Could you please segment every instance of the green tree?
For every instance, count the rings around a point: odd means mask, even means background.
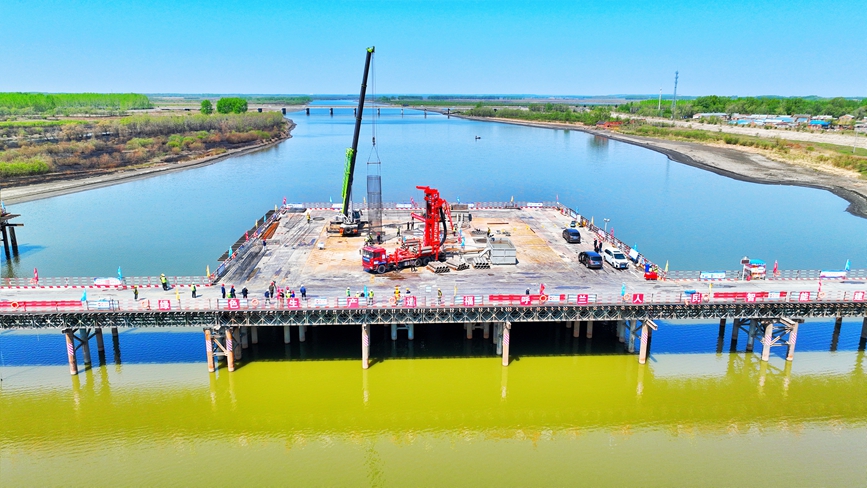
[[[211,101],[206,99],[201,102],[200,111],[202,114],[209,115],[213,113],[213,106],[211,102]]]
[[[217,112],[224,114],[233,113],[245,113],[248,109],[247,101],[241,98],[235,97],[231,97],[227,98],[222,98],[217,101]]]

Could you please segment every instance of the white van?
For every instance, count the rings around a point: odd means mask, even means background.
[[[603,250],[603,259],[616,269],[628,269],[629,265],[629,261],[626,257],[619,249],[608,247]]]

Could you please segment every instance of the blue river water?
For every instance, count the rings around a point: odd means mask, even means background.
[[[365,193],[366,162],[376,153],[382,159],[383,201],[408,202],[411,197],[421,200],[415,185],[437,186],[449,201],[559,200],[600,223],[607,217],[616,234],[661,264],[668,260],[672,269],[732,269],[742,255],[779,261],[781,268],[841,268],[848,258],[854,267],[866,266],[867,221],[844,212],[848,203],[828,192],[805,188],[744,183],[674,162],[656,152],[578,132],[468,121],[420,111],[383,108],[379,117],[367,110],[359,151],[354,193],[359,201]],[[287,115],[297,124],[292,138],[272,148],[205,167],[104,188],[10,206],[27,225],[19,230],[22,255],[11,263],[4,259],[4,275],[30,276],[34,267],[44,276],[113,276],[120,265],[125,275],[166,274],[202,274],[208,265],[214,270],[217,257],[262,214],[286,197],[289,202],[339,201],[345,147],[350,143],[353,126],[352,102],[330,116],[324,108]],[[138,344],[124,354],[124,363],[202,361],[199,334],[176,334],[169,347],[157,348],[162,333],[132,333],[123,342]],[[0,333],[0,359],[6,364],[62,364],[62,336],[53,331],[43,334]],[[712,352],[715,348],[716,324],[705,324],[654,335],[654,353]],[[801,330],[798,350],[828,351],[832,321],[819,320]],[[837,349],[856,350],[859,326],[846,322]],[[376,152],[370,142],[375,120]]]
[[[867,220],[846,213],[847,202],[829,192],[806,188],[746,183],[673,162],[659,153],[579,132],[469,121],[416,111],[384,108],[375,120],[377,152],[382,161],[383,201],[408,202],[410,198],[421,199],[415,185],[436,186],[448,201],[551,201],[558,199],[601,224],[607,218],[616,235],[658,263],[670,262],[670,269],[734,269],[743,255],[778,262],[781,269],[840,269],[849,258],[853,267],[867,266]],[[350,145],[354,119],[350,105],[329,117],[324,109],[288,114],[297,125],[290,139],[272,148],[201,168],[68,195],[9,206],[27,226],[18,230],[21,255],[10,262],[3,258],[3,276],[30,276],[36,267],[42,276],[114,276],[119,265],[125,275],[201,275],[262,214],[286,197],[289,202],[339,201],[345,148]],[[372,110],[367,116],[360,143],[354,193],[358,202],[366,193],[366,163],[371,152]]]

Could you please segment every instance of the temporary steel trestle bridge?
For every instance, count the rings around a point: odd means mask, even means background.
[[[485,338],[489,337],[490,325],[494,325],[494,342],[505,366],[509,364],[509,346],[511,323],[560,322],[573,329],[573,336],[578,338],[583,325],[590,339],[594,321],[616,321],[618,337],[628,352],[635,352],[638,341],[639,362],[644,363],[649,354],[652,332],[658,328],[655,320],[720,320],[718,351],[722,350],[726,319],[733,321],[731,343],[734,350],[741,331],[747,334],[747,351],[751,353],[756,337],[763,347],[762,359],[768,361],[771,346],[788,346],[787,360],[793,358],[798,326],[805,318],[836,317],[834,335],[838,337],[843,317],[866,317],[867,302],[784,302],[732,303],[608,305],[477,306],[358,308],[345,309],[166,311],[77,311],[0,313],[0,326],[4,329],[62,329],[67,338],[67,349],[72,375],[78,372],[75,350],[83,349],[85,364],[90,362],[89,339],[95,336],[102,351],[102,328],[111,328],[114,339],[118,328],[165,327],[202,328],[205,332],[209,371],[214,371],[218,357],[224,357],[231,372],[251,337],[253,345],[258,342],[258,327],[284,327],[284,342],[290,343],[292,328],[298,328],[297,337],[304,342],[307,326],[362,326],[362,367],[368,367],[371,325],[391,325],[392,339],[396,339],[398,330],[407,330],[409,338],[413,338],[415,324],[455,323],[464,324],[470,339],[474,329],[484,329]],[[862,325],[860,348],[864,348],[867,341],[867,317]]]

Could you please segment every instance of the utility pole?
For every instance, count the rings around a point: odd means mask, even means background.
[[[661,111],[661,96],[662,88],[660,88],[659,91],[658,110],[658,116],[662,117],[661,116],[662,114]]]
[[[678,77],[679,73],[676,70],[675,77],[674,92],[673,96],[672,107],[672,113],[671,118],[673,121],[675,117],[676,105],[676,98]]]

